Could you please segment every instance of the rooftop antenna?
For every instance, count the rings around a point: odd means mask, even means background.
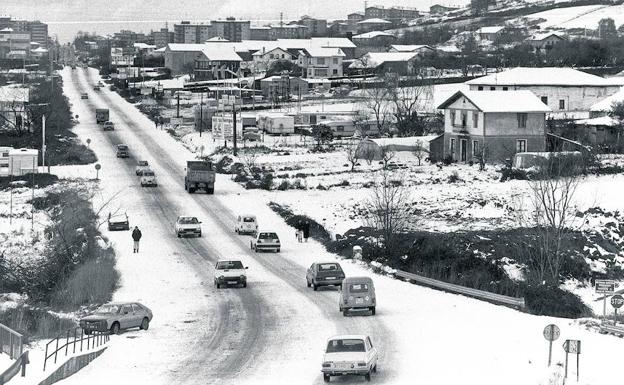
[[[283,28],[283,12],[280,12],[280,28]]]

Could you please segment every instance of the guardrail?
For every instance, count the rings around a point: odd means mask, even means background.
[[[604,323],[600,325],[600,333],[605,334],[613,334],[622,337],[624,337],[624,325],[620,325],[620,326],[607,323]]]
[[[398,270],[394,273],[395,276],[421,284],[450,292],[461,294],[480,299],[490,302],[514,307],[522,309],[526,306],[524,297],[513,297],[502,295],[449,283]]]
[[[10,367],[6,369],[3,373],[0,373],[0,385],[3,385],[11,380],[15,375],[21,371],[21,376],[24,377],[26,373],[26,366],[29,362],[28,351],[26,351],[18,357],[16,361],[12,363]]]
[[[0,353],[5,353],[9,355],[11,359],[16,359],[23,354],[23,337],[21,334],[2,324],[0,324]]]
[[[54,355],[54,363],[56,364],[59,351],[63,354],[62,350],[64,349],[64,355],[66,356],[71,353],[69,352],[70,346],[72,346],[72,354],[76,353],[77,349],[80,352],[91,350],[99,347],[105,344],[109,341],[110,337],[107,332],[97,332],[93,331],[89,334],[85,334],[83,329],[78,327],[68,330],[63,334],[63,332],[46,344],[44,363],[43,369],[45,372],[46,368],[47,360],[52,358]],[[54,351],[50,351],[50,344],[52,344],[55,343]],[[78,329],[81,332],[78,334]],[[62,344],[59,346],[59,341]]]

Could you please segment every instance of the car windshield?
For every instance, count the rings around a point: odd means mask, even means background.
[[[118,149],[121,150],[126,150],[128,147],[125,145],[118,145]]]
[[[350,284],[349,287],[349,291],[353,293],[358,293],[367,292],[369,288],[368,289],[368,284],[364,283],[356,283],[354,284]]]
[[[101,305],[96,311],[97,314],[115,314],[119,313],[120,306],[118,305]]]
[[[365,352],[365,345],[363,340],[359,339],[343,339],[339,340],[333,340],[329,341],[326,352],[328,353],[347,352]]]
[[[243,269],[243,265],[241,261],[219,261],[216,268],[217,270],[234,269]]]
[[[319,264],[318,266],[318,270],[323,272],[332,271],[341,271],[341,269],[339,265],[335,263],[329,263],[325,264]]]
[[[277,234],[273,233],[260,233],[258,237],[260,238],[258,239],[278,239]]]
[[[243,220],[243,222],[247,223],[251,223],[255,222],[255,218],[253,217],[244,217]]]
[[[138,164],[140,166],[147,166],[148,164],[148,162],[146,161],[139,161]]]
[[[182,217],[179,219],[179,223],[182,224],[194,224],[198,223],[198,219],[194,217]]]
[[[153,176],[155,175],[154,172],[150,171],[143,171],[142,175],[145,176]]]

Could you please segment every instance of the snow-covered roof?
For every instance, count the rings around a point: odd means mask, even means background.
[[[37,149],[33,149],[21,148],[19,149],[12,149],[8,151],[9,155],[9,156],[24,155],[34,156],[38,156],[39,151]]]
[[[0,102],[14,102],[12,101],[21,102],[29,102],[29,96],[30,92],[29,88],[25,88],[9,86],[2,86],[0,89]]]
[[[575,121],[575,123],[581,125],[598,126],[602,126],[613,127],[619,125],[619,121],[609,116],[604,116],[602,117],[592,118],[588,119],[584,119]]]
[[[225,45],[213,43],[203,45],[201,52],[210,60],[213,61],[242,61],[242,59],[235,51],[233,46],[229,45]]]
[[[368,18],[370,19],[366,19],[359,22],[356,24],[390,24],[392,23],[388,21],[383,19],[377,18]]]
[[[518,91],[458,91],[441,104],[437,109],[444,109],[458,99],[464,97],[481,111],[493,113],[500,112],[522,113],[525,112],[541,112],[545,113],[553,111],[529,90],[520,90]]]
[[[350,68],[374,68],[386,62],[405,62],[410,60],[416,57],[418,53],[412,52],[370,52],[365,55],[359,60],[353,62],[350,66]]]
[[[36,53],[47,53],[48,51],[48,50],[42,47],[38,47],[38,48],[31,50],[31,52]]]
[[[12,28],[8,27],[1,29],[0,32],[13,32],[14,30]]]
[[[206,44],[195,44],[175,43],[169,43],[167,46],[168,50],[175,52],[201,52],[205,45]]]
[[[472,85],[484,85],[488,86],[505,85],[536,86],[534,85],[547,86],[605,86],[614,85],[615,83],[604,78],[566,67],[550,67],[538,68],[518,67],[505,71],[485,76],[468,81],[467,84]]]
[[[541,41],[546,39],[552,36],[556,37],[562,40],[563,40],[567,37],[565,35],[554,32],[546,32],[544,33],[539,33],[532,36],[526,39],[526,40],[531,41]]]
[[[622,102],[624,101],[624,90],[620,90],[620,91],[596,103],[591,106],[590,111],[593,112],[607,112],[612,110],[613,103]]]
[[[207,42],[229,42],[229,40],[224,38],[220,36],[216,36],[211,38],[207,40],[205,41]]]
[[[380,31],[371,31],[373,32],[369,32],[353,36],[354,39],[371,39],[373,38],[382,36],[387,37],[395,37],[394,35],[386,32]]]
[[[303,49],[309,56],[314,57],[344,57],[346,56],[343,51],[339,48],[316,47],[312,47],[308,48]]]
[[[505,27],[503,26],[489,26],[487,27],[481,27],[477,32],[480,34],[491,34],[498,33],[505,29]]]
[[[134,43],[133,46],[134,48],[143,49],[155,49],[156,47],[155,45],[151,45],[144,43]]]
[[[434,50],[435,49],[428,45],[391,45],[391,49],[395,50],[397,52],[414,52],[419,50],[424,49]]]
[[[259,50],[255,52],[254,52],[252,56],[261,56],[278,50],[290,55],[290,53],[286,50],[279,47],[276,47],[269,50]]]

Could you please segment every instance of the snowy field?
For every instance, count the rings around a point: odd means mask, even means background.
[[[604,18],[610,18],[614,19],[617,28],[624,23],[624,5],[615,5],[611,6],[599,5],[591,5],[587,6],[583,6],[555,9],[531,14],[524,17],[535,20],[542,19],[546,20],[539,25],[542,29],[546,28],[567,29],[577,28],[596,29],[600,20]]]

